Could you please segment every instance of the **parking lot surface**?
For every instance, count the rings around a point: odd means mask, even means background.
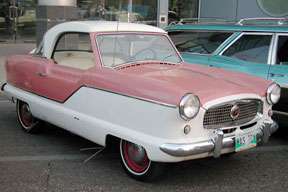
[[[0,96],[0,192],[11,191],[27,191],[31,192],[36,191],[202,191],[287,191],[288,187],[288,131],[281,127],[279,131],[272,136],[268,144],[246,151],[227,156],[223,156],[219,159],[209,158],[171,164],[167,164],[165,171],[162,177],[156,181],[151,183],[144,183],[136,181],[128,176],[126,174],[121,166],[117,147],[115,148],[106,149],[101,153],[86,163],[83,162],[97,151],[93,150],[87,151],[81,151],[80,149],[98,146],[96,144],[74,135],[52,125],[46,124],[43,128],[41,133],[36,135],[25,133],[17,122],[15,104]]]

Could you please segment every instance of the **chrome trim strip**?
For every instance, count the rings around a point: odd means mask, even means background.
[[[270,62],[269,60],[268,64],[273,65],[275,65],[276,61],[276,54],[278,41],[278,37],[277,33],[275,34],[273,34],[273,36],[272,43],[270,48],[272,48],[269,50],[270,58]]]
[[[272,36],[269,47],[268,56],[267,64],[269,64],[274,65],[276,60],[274,60],[275,58],[275,50],[276,38],[275,36],[277,35],[273,34],[272,35]]]
[[[283,25],[284,24],[283,22],[285,21],[285,17],[252,17],[252,18],[250,17],[248,18],[243,18],[239,20],[236,24],[236,25],[240,25],[241,26],[246,24],[242,22],[247,21],[253,21],[253,20],[257,22],[257,20],[260,21],[258,20],[262,21],[260,20],[266,20],[277,21],[278,26],[279,25]]]
[[[239,40],[237,39],[240,39],[243,35],[244,32],[243,32],[240,34],[229,43],[218,55],[221,55],[222,56],[224,52],[228,49],[237,41]]]
[[[193,143],[183,143],[175,144],[167,143],[163,144],[160,146],[160,150],[170,155],[177,157],[183,157],[200,154],[205,153],[213,153],[214,158],[215,157],[219,157],[221,154],[221,150],[227,148],[231,148],[235,147],[235,136],[227,137],[223,138],[222,141],[222,145],[220,140],[222,136],[221,132],[217,133],[217,134],[213,141],[213,139],[201,142]],[[267,142],[269,137],[273,133],[278,130],[278,125],[275,121],[265,120],[264,122],[256,131],[257,142]],[[212,154],[207,154],[208,157]]]
[[[234,105],[235,104],[242,103],[257,102],[259,103],[257,104],[263,104],[263,101],[261,99],[255,98],[246,98],[248,99],[243,99],[233,100],[226,102],[210,106],[209,108],[204,108],[205,110],[209,110],[209,109],[217,107],[228,104]]]
[[[213,31],[211,30],[218,31],[232,31],[232,33],[234,32],[238,32],[243,33],[241,32],[249,31],[249,33],[272,33],[270,34],[275,33],[280,33],[287,34],[287,31],[281,30],[274,30],[272,31],[268,29],[266,30],[250,29],[248,30],[244,29],[246,30],[240,29],[229,29],[225,30],[209,29],[198,28],[196,29],[192,28],[194,29],[166,29],[166,32],[169,32],[173,31],[180,32],[178,31],[182,32],[184,30],[189,31],[187,30],[193,31],[198,30],[202,30],[206,31],[210,30]]]
[[[151,103],[157,104],[163,106],[177,109],[178,107],[175,105],[164,103],[153,100],[151,100],[139,97],[126,94],[125,94],[118,92],[114,92],[114,91],[101,88],[93,87],[94,86],[83,85],[78,88],[62,102],[62,101],[55,100],[38,94],[22,88],[18,87],[14,85],[10,84],[10,85],[14,87],[30,93],[46,99],[63,104],[64,103],[71,97],[80,89],[83,87],[86,87],[96,89],[98,90],[107,92],[112,93],[119,95],[124,96],[131,98],[136,99],[143,101],[145,101]]]
[[[86,85],[85,87],[96,89],[98,90],[107,92],[112,93],[123,96],[139,100],[144,101],[151,103],[156,104],[167,107],[174,108],[179,108],[175,105],[169,104],[161,102],[160,102],[153,100],[147,99],[140,97],[135,96],[122,93],[118,92],[117,92],[110,90],[105,89],[91,86]]]
[[[160,147],[161,151],[162,151],[170,155],[178,157],[183,157],[193,155],[195,155],[207,152],[212,152],[214,148],[214,143],[211,139],[210,141],[206,141],[197,143],[185,144],[162,144]]]
[[[225,41],[220,44],[212,54],[213,55],[218,55],[222,52],[223,48],[224,47],[224,49],[231,43],[229,43],[231,40],[231,38],[233,42],[234,40],[234,39],[238,38],[239,34],[240,35],[242,34],[237,31],[234,31]],[[228,45],[226,46],[223,45]]]

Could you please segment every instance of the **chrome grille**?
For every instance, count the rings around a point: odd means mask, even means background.
[[[210,108],[205,112],[203,126],[204,124],[204,128],[210,129],[215,128],[219,128],[235,126],[243,125],[243,124],[247,123],[256,117],[257,113],[262,113],[263,109],[263,106],[262,101],[258,100],[239,100],[241,101],[237,101],[215,106]],[[237,109],[239,109],[239,113],[237,117],[233,120],[232,116],[231,115],[231,111],[234,106],[237,106]]]

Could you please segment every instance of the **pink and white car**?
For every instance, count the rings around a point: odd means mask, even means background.
[[[137,24],[110,22],[91,22],[70,22],[57,25],[48,31],[43,38],[43,43],[29,55],[9,57],[6,62],[7,82],[1,87],[6,96],[16,103],[18,119],[23,129],[27,132],[33,133],[40,129],[43,122],[49,122],[103,146],[107,146],[111,139],[118,139],[122,164],[128,174],[139,180],[146,181],[151,180],[159,176],[166,162],[177,162],[212,156],[216,158],[222,154],[241,151],[255,146],[259,142],[267,142],[270,134],[277,130],[278,126],[271,118],[272,112],[271,108],[280,98],[280,86],[268,80],[242,73],[198,65],[185,63],[163,30],[155,27]]]

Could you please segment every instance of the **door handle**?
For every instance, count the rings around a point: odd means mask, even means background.
[[[283,74],[269,73],[269,77],[284,77],[284,75]]]
[[[40,76],[47,76],[47,74],[46,73],[38,72],[36,73]]]
[[[208,66],[213,67],[220,68],[222,67],[211,65],[211,64]]]

